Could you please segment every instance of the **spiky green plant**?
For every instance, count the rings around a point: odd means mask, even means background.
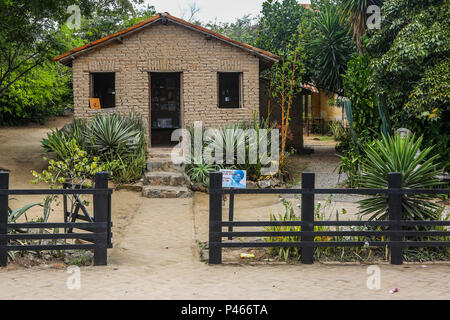
[[[270,160],[271,144],[271,137],[264,135],[262,130],[269,130],[274,128],[275,124],[270,124],[268,120],[259,120],[255,113],[253,122],[244,122],[222,126],[217,129],[216,133],[205,145],[211,150],[221,150],[223,155],[223,161],[225,166],[248,171],[246,176],[253,180],[257,180],[261,176],[263,167],[267,166]],[[264,143],[268,154],[259,153],[258,148]]]
[[[139,123],[118,114],[110,114],[106,115],[96,115],[88,127],[87,138],[88,149],[93,150],[93,152],[98,154],[102,159],[109,160],[113,160],[118,155],[123,157],[132,155],[139,151],[145,143],[145,131],[141,129]]]
[[[439,185],[440,183],[436,176],[441,172],[435,156],[428,157],[433,148],[432,146],[420,151],[422,137],[418,138],[409,136],[403,137],[396,133],[394,136],[384,137],[380,140],[376,140],[373,145],[367,145],[366,155],[366,159],[362,167],[363,176],[361,179],[361,184],[363,188],[381,188],[386,189],[388,185],[388,172],[400,172],[402,175],[402,187],[413,189],[426,189],[433,188]],[[402,196],[403,219],[408,220],[434,220],[438,218],[439,214],[439,206],[432,201],[434,195],[415,195],[410,194]],[[363,216],[368,215],[370,220],[384,220],[388,219],[388,194],[379,194],[366,199],[359,201],[360,209],[359,214]]]
[[[218,171],[223,168],[221,165],[212,164],[208,164],[203,162],[199,163],[195,163],[193,159],[191,163],[191,164],[188,165],[186,169],[186,173],[189,177],[192,182],[196,183],[200,183],[206,187],[210,186],[209,185],[209,173]]]
[[[326,90],[337,93],[343,88],[342,74],[344,74],[346,69],[347,63],[350,59],[352,52],[351,40],[347,34],[345,27],[340,22],[340,16],[336,6],[330,6],[318,12],[312,22],[318,28],[319,36],[313,40],[308,44],[310,52],[316,57],[314,62],[317,66],[317,70],[314,76],[317,86]]]
[[[84,150],[85,146],[85,142],[86,122],[82,119],[74,119],[71,123],[65,126],[61,130],[57,129],[53,130],[47,134],[47,138],[44,138],[40,141],[45,152],[55,152],[59,160],[65,160],[70,155],[70,151],[68,148],[68,144],[70,140],[75,139],[78,146]]]
[[[27,221],[28,221],[26,214],[27,211],[36,206],[40,206],[45,208],[43,204],[41,203],[30,203],[20,208],[14,209],[14,210],[9,207],[8,208],[8,223],[16,223],[21,216],[24,215]],[[10,259],[10,260],[14,260],[16,252],[17,251],[8,251],[8,255]],[[19,233],[20,232],[25,232],[22,230],[13,229],[11,232]],[[24,244],[20,240],[16,240],[21,244]]]

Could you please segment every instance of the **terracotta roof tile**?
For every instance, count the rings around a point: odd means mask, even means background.
[[[274,54],[238,41],[232,39],[203,27],[193,24],[181,19],[173,16],[166,12],[167,13],[159,13],[156,15],[132,26],[97,40],[82,46],[73,49],[54,58],[53,61],[60,61],[64,64],[61,60],[74,54],[79,53],[84,50],[91,49],[109,40],[114,39],[134,31],[148,24],[154,23],[160,19],[165,18],[172,22],[177,23],[194,30],[211,35],[211,36],[235,46],[240,47],[256,54],[260,57],[272,61],[280,60],[280,57]]]

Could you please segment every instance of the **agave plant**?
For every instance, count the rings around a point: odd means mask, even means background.
[[[60,160],[68,158],[69,151],[67,148],[67,144],[68,140],[65,134],[62,130],[55,129],[48,133],[47,134],[47,138],[43,138],[41,141],[41,145],[46,152],[55,152],[57,156]]]
[[[247,176],[257,180],[261,175],[261,169],[269,163],[271,154],[270,137],[263,135],[261,129],[272,129],[275,125],[270,125],[267,120],[258,120],[255,114],[253,123],[245,123],[231,124],[221,127],[216,131],[217,135],[212,138],[206,146],[212,150],[222,150],[224,157],[224,163],[232,165],[238,169],[247,170]],[[268,154],[261,154],[258,149],[263,143],[266,144],[266,149]],[[230,155],[232,155],[231,159],[227,159]]]
[[[68,158],[70,154],[70,151],[68,147],[68,142],[75,138],[76,144],[84,150],[85,142],[86,122],[81,119],[74,119],[73,122],[67,125],[63,128],[59,130],[59,129],[52,130],[51,132],[47,133],[47,138],[43,138],[41,141],[41,144],[45,152],[55,152],[59,160],[64,160]]]
[[[435,162],[437,156],[432,156],[428,157],[433,148],[432,146],[420,151],[422,141],[422,137],[418,138],[406,136],[397,135],[385,138],[384,136],[382,140],[377,140],[371,145],[367,145],[366,158],[362,168],[363,175],[361,183],[363,188],[387,188],[388,184],[388,172],[400,172],[402,175],[402,187],[413,189],[427,189],[437,187],[440,183],[436,177],[440,172],[438,163]],[[432,203],[433,195],[402,195],[403,220],[434,220],[438,218],[440,207],[433,202]],[[385,194],[378,194],[378,195],[359,201],[360,209],[360,216],[370,215],[370,219],[384,220],[388,219],[388,196]]]
[[[96,115],[89,125],[87,136],[88,140],[87,143],[89,149],[105,160],[113,160],[118,154],[122,157],[130,156],[145,148],[145,131],[142,127],[142,124],[136,121],[132,114],[129,118],[116,114],[110,114],[106,115]]]
[[[44,211],[46,206],[41,203],[30,203],[20,208],[14,209],[14,210],[9,207],[8,208],[8,223],[16,223],[21,216],[25,215],[26,218],[26,212],[32,208],[36,206],[39,206],[44,207]],[[8,251],[8,255],[11,260],[14,260],[16,252],[17,251]],[[11,232],[24,232],[21,230],[14,230]],[[16,240],[20,243],[23,244],[20,240]],[[26,220],[28,221],[27,217]]]
[[[186,173],[189,177],[192,182],[196,183],[200,183],[205,186],[209,186],[209,173],[218,171],[223,168],[222,167],[222,166],[214,164],[208,164],[203,162],[201,163],[194,163],[192,160],[192,163],[186,167]]]

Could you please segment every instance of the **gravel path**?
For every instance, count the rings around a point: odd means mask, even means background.
[[[339,174],[340,159],[335,150],[336,141],[325,141],[315,140],[314,137],[305,137],[305,147],[311,148],[315,151],[313,154],[301,156],[303,161],[307,162],[307,165],[303,172],[311,172],[315,173],[315,184],[316,188],[342,188],[342,184],[346,179],[346,174]],[[339,202],[355,202],[364,198],[364,196],[358,195],[350,195],[333,195],[333,200]],[[316,199],[325,200],[330,196],[322,193],[322,195],[316,195]],[[301,183],[294,187],[301,188]]]

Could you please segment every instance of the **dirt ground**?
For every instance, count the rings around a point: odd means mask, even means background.
[[[52,120],[43,125],[33,124],[25,126],[11,127],[0,127],[0,170],[6,170],[10,172],[10,189],[44,189],[49,187],[45,183],[31,184],[33,178],[31,171],[35,170],[39,172],[47,168],[48,162],[42,158],[50,156],[43,151],[40,143],[41,139],[46,137],[48,132],[52,129],[57,128],[61,128],[72,120],[72,116],[67,117],[59,117]],[[113,233],[115,242],[119,240],[125,228],[130,222],[135,213],[141,205],[142,199],[139,193],[122,190],[120,191],[115,191],[112,196],[112,219],[114,223]],[[26,196],[15,196],[10,199],[10,207],[13,209],[19,208],[29,203],[43,202],[44,196],[38,195],[28,195]],[[54,211],[48,221],[55,222],[60,222],[63,218],[61,204],[62,202],[60,198],[53,207]],[[33,207],[27,214],[27,218],[31,220],[38,218],[42,216],[42,207]],[[24,216],[21,221],[25,220]],[[60,205],[56,205],[59,201]]]
[[[381,287],[377,290],[371,290],[366,286],[368,274],[367,265],[332,265],[317,263],[311,265],[261,264],[231,263],[215,266],[211,266],[200,261],[199,242],[208,240],[208,195],[196,192],[193,199],[148,199],[135,192],[120,190],[113,193],[112,200],[113,240],[114,248],[108,251],[108,267],[81,267],[81,289],[73,291],[66,286],[69,275],[65,267],[46,265],[30,268],[23,268],[12,263],[6,268],[0,268],[0,299],[209,299],[450,299],[450,281],[447,264],[409,265],[397,266],[381,265]],[[44,184],[30,186],[31,170],[42,170],[46,166],[40,146],[40,140],[51,127],[63,127],[71,118],[60,118],[44,126],[31,126],[15,128],[0,128],[0,167],[11,170],[11,188],[46,188]],[[270,213],[284,213],[278,195],[263,196],[241,195],[236,197],[235,220],[267,220]],[[321,142],[322,152],[298,159],[308,171],[319,171],[318,185],[324,183],[331,177],[330,168],[339,160],[333,153],[325,152],[326,148],[334,148],[330,142]],[[329,215],[343,207],[349,209],[353,202],[338,201],[329,208]],[[43,200],[27,196],[10,202],[13,208],[29,202]],[[61,221],[62,215],[60,208],[56,208],[51,221]],[[222,211],[226,220],[228,213],[228,201]],[[394,295],[388,293],[393,288],[399,288],[399,293]],[[32,213],[39,217],[39,207]],[[295,206],[299,201],[291,197]],[[353,219],[350,212],[346,217]]]

